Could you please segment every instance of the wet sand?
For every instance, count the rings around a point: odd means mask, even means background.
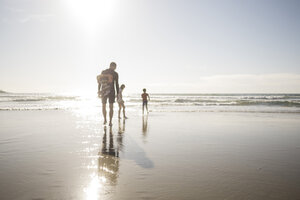
[[[100,112],[89,114],[67,111],[53,111],[0,111],[0,199],[160,199],[300,199],[300,171],[300,114],[228,113],[215,112],[191,113],[151,113],[147,118],[133,113],[128,113],[130,119],[118,122],[115,118],[113,128],[103,126]]]

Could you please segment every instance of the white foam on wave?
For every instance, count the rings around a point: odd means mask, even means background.
[[[169,94],[150,94],[151,98],[149,105],[154,111],[161,112],[240,112],[251,112],[300,113],[300,94]],[[101,100],[94,96],[65,95],[32,93],[28,94],[20,94],[6,93],[0,95],[0,111],[25,110],[54,110],[79,109],[83,107],[88,107],[91,109],[101,106]],[[132,94],[130,95],[124,96],[126,106],[135,110],[141,110],[141,99],[139,94]]]

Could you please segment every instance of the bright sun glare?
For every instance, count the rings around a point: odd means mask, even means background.
[[[66,6],[69,11],[74,18],[78,22],[82,25],[89,31],[94,31],[102,25],[109,22],[113,15],[116,11],[116,0],[66,0]]]
[[[86,200],[95,200],[100,199],[99,196],[99,191],[104,188],[101,187],[103,187],[103,183],[106,181],[105,177],[99,177],[95,174],[91,175],[92,179],[87,188],[84,188],[84,192],[86,193]]]

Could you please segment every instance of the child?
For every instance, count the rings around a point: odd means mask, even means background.
[[[118,96],[117,97],[117,101],[119,105],[119,109],[118,116],[119,120],[121,118],[120,115],[121,110],[123,107],[123,118],[126,119],[127,119],[127,118],[125,114],[125,109],[124,100],[122,98],[122,93],[125,87],[125,86],[126,85],[122,84],[119,90]]]
[[[144,113],[144,108],[146,105],[147,114],[148,112],[148,107],[147,106],[148,102],[148,98],[150,102],[150,97],[148,93],[146,93],[146,89],[144,87],[143,92],[141,96],[143,101],[143,109],[142,107],[143,111],[143,115]]]

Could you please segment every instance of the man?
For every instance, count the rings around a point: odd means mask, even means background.
[[[108,123],[107,122],[106,114],[107,114],[106,110],[106,106],[107,100],[108,98],[110,111],[109,114],[109,126],[112,126],[113,109],[113,105],[116,97],[115,88],[118,95],[119,91],[118,74],[119,73],[115,72],[116,66],[117,66],[115,62],[111,62],[110,65],[109,69],[102,71],[101,75],[97,76],[98,86],[98,94],[100,98],[101,96],[102,102],[102,111],[104,119],[104,124]]]

